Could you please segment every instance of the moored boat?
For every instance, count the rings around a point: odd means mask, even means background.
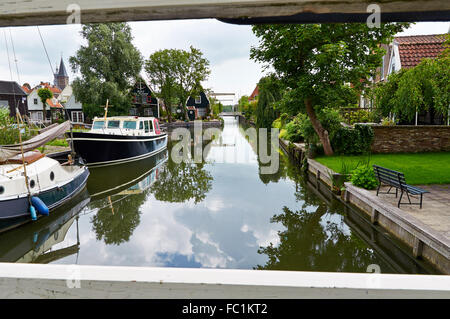
[[[158,120],[153,117],[121,116],[116,117],[94,118],[91,130],[87,132],[73,132],[68,138],[72,143],[75,152],[85,161],[88,166],[104,166],[139,160],[153,155],[167,148],[167,134],[160,129]]]
[[[44,215],[65,203],[83,190],[86,185],[89,174],[87,167],[80,160],[69,157],[62,163],[33,149],[62,134],[71,124],[67,122],[56,127],[19,145],[4,145],[0,147],[0,222],[3,230],[15,227]]]

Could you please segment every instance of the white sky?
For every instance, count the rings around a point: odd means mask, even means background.
[[[151,53],[161,49],[172,48],[187,49],[191,45],[201,50],[206,58],[210,61],[211,74],[204,86],[212,89],[216,92],[228,92],[236,94],[236,99],[243,95],[250,95],[256,84],[263,74],[261,65],[249,59],[250,47],[257,45],[257,39],[253,34],[250,26],[240,26],[223,23],[213,19],[203,20],[185,20],[138,22],[130,22],[134,39],[133,42],[141,52],[144,58],[148,58]],[[14,27],[10,28],[0,28],[0,80],[11,80],[5,37],[7,39],[13,79],[21,84],[28,82],[32,86],[37,85],[40,81],[53,82],[53,76],[36,27]],[[73,56],[83,41],[79,33],[81,25],[58,25],[56,26],[43,26],[39,27],[46,43],[48,53],[53,67],[58,66],[62,54],[71,82],[75,77],[68,62],[68,57]],[[449,32],[450,22],[427,22],[418,23],[399,35],[439,34]],[[10,39],[10,31],[12,36],[20,77],[17,74]]]

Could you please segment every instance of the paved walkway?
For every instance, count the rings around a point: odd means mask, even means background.
[[[431,192],[423,195],[423,206],[421,210],[419,205],[400,205],[401,210],[410,214],[425,224],[446,236],[448,238],[450,238],[450,185],[418,185],[416,186],[427,190]],[[379,197],[396,207],[399,199],[395,197],[395,191],[393,188],[394,195],[386,194],[379,194]],[[402,199],[402,203],[408,203],[408,198],[404,195]],[[388,188],[383,187],[382,191],[385,192]],[[411,198],[411,202],[419,201]],[[376,196],[376,191],[372,191]]]

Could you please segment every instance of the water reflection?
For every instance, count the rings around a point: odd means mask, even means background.
[[[89,208],[92,209],[98,209],[95,215],[92,216],[91,222],[97,240],[102,240],[107,244],[112,244],[119,245],[122,243],[127,242],[140,222],[140,208],[147,197],[147,191],[158,178],[160,167],[168,160],[168,151],[164,150],[150,158],[117,166],[108,166],[91,170],[91,176],[88,182],[88,189],[92,194],[93,202]]]
[[[41,218],[37,221],[4,233],[0,234],[0,262],[39,263],[48,263],[78,253],[80,244],[78,233],[76,238],[77,240],[62,247],[56,247],[65,240],[67,232],[73,225],[78,223],[78,215],[86,206],[90,200],[88,192],[85,189],[67,204],[54,211],[51,215],[45,218]]]
[[[259,269],[365,272],[369,264],[379,264],[382,272],[419,273],[434,272],[429,268],[423,267],[410,254],[398,253],[391,240],[342,204],[332,198],[329,192],[321,192],[319,186],[311,183],[284,153],[280,152],[279,170],[274,174],[261,174],[261,162],[258,157],[257,146],[244,136],[246,127],[241,126],[233,119],[227,119],[220,137],[214,140],[208,148],[203,147],[206,160],[201,163],[175,163],[168,158],[174,143],[170,142],[167,150],[147,159],[123,165],[92,169],[87,187],[92,201],[77,213],[77,224],[71,220],[75,213],[70,213],[50,230],[44,223],[32,224],[34,232],[21,229],[0,238],[0,257],[5,261],[45,262],[111,265]],[[57,258],[50,255],[39,259],[43,252],[69,247],[77,245]],[[57,243],[46,240],[59,231]],[[33,255],[31,250],[42,252]]]

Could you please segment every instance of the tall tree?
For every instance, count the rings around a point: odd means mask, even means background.
[[[80,72],[82,76],[76,78],[73,83],[73,89],[76,99],[83,104],[83,110],[90,118],[104,113],[101,106],[105,105],[107,98],[112,107],[108,112],[112,115],[121,115],[128,114],[131,103],[130,88],[134,79],[138,76],[142,68],[143,60],[139,51],[132,43],[131,27],[126,23],[109,23],[105,24],[91,24],[83,25],[81,34],[87,41],[87,45],[81,47],[69,61],[74,72]]]
[[[332,155],[333,151],[328,134],[316,116],[316,109],[335,105],[335,99],[340,99],[347,91],[346,82],[354,85],[353,89],[360,91],[363,85],[368,82],[370,78],[375,76],[376,70],[380,65],[385,51],[379,44],[388,44],[392,36],[404,29],[409,24],[391,23],[382,24],[379,28],[370,28],[365,24],[348,23],[350,24],[309,24],[287,25],[258,25],[253,27],[253,31],[260,40],[259,45],[251,48],[251,58],[257,61],[265,63],[267,67],[272,66],[286,87],[290,88],[289,96],[295,97],[298,112],[302,111],[307,113],[322,144],[326,155]]]
[[[191,46],[189,51],[177,49],[168,49],[158,51],[152,54],[146,62],[145,69],[151,83],[159,88],[161,96],[165,102],[171,106],[172,101],[176,100],[181,104],[184,110],[186,119],[188,119],[186,107],[186,102],[189,96],[194,94],[198,94],[201,89],[201,82],[206,80],[210,74],[209,61],[203,57],[203,53],[199,50]]]
[[[391,74],[388,78],[388,82],[380,83],[375,89],[375,105],[382,115],[386,116],[390,113],[394,114],[399,118],[410,121],[414,118],[416,112],[429,111],[443,116],[444,118],[448,116],[450,101],[450,55],[447,54],[438,59],[425,59],[419,64],[416,67]]]
[[[258,128],[264,127],[265,128],[270,128],[273,122],[278,116],[274,106],[277,101],[281,100],[282,96],[282,85],[280,81],[272,73],[272,75],[261,78],[258,84],[259,89],[259,93],[256,111],[256,124]]]
[[[51,90],[47,88],[40,88],[37,92],[38,95],[43,105],[43,117],[44,121],[46,120],[47,116],[46,108],[47,104],[47,99],[49,99],[53,98],[53,94]]]
[[[178,88],[175,79],[174,69],[175,69],[174,63],[173,50],[166,49],[157,51],[150,55],[149,59],[145,61],[145,70],[151,84],[158,93],[158,97],[164,100],[164,106],[167,113],[169,122],[172,122],[172,107],[178,102],[177,93]]]

